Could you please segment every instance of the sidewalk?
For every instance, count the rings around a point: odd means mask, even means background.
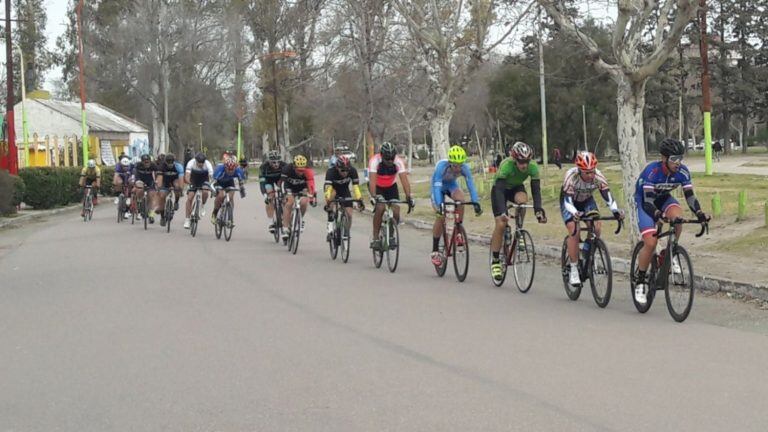
[[[74,205],[47,210],[22,210],[12,217],[0,217],[0,229],[8,227],[20,226],[24,224],[50,216],[66,212],[74,211],[81,208],[82,204],[74,204]]]

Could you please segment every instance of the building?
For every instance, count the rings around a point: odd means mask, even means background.
[[[81,103],[56,100],[28,98],[25,102],[29,148],[29,166],[68,165],[72,162],[82,166],[82,161],[77,159],[80,152],[76,150],[76,145],[82,141]],[[138,156],[149,151],[149,132],[147,127],[100,104],[88,102],[86,106],[86,123],[89,139],[89,157],[95,159],[99,164],[114,165],[116,157],[123,152],[130,156]],[[20,101],[14,108],[16,137],[20,162],[26,160],[25,140],[22,121],[22,106]]]

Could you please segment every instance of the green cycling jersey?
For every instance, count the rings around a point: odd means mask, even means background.
[[[517,186],[522,185],[529,176],[533,180],[540,180],[539,167],[535,161],[530,161],[526,171],[521,171],[518,167],[516,161],[512,158],[506,158],[501,164],[494,178],[495,181],[504,180],[508,189]]]

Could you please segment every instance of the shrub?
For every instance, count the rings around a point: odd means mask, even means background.
[[[24,203],[36,209],[47,209],[79,201],[80,195],[78,184],[80,168],[76,167],[34,167],[21,169],[19,173],[25,184]]]
[[[22,180],[18,177],[10,174],[4,170],[0,170],[0,215],[5,215],[14,213],[19,202],[19,194],[23,192],[24,185]]]

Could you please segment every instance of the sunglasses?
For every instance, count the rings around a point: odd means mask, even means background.
[[[670,162],[676,163],[680,163],[683,159],[683,155],[670,155],[668,158]]]
[[[595,170],[580,170],[581,174],[588,175],[595,174]]]
[[[516,163],[520,165],[527,165],[529,164],[529,160],[522,160],[516,159]]]

